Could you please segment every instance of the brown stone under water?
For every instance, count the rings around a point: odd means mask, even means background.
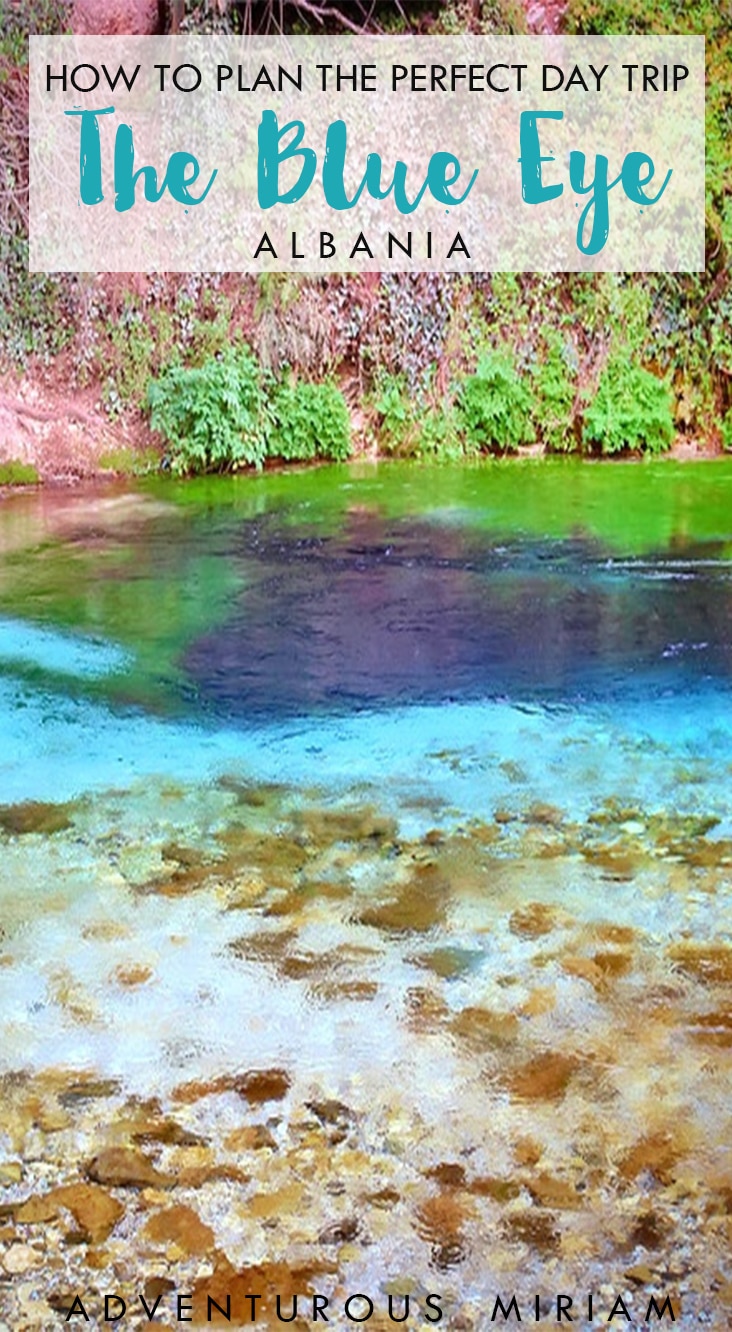
[[[14,1210],[14,1218],[17,1223],[24,1224],[50,1221],[59,1218],[63,1211],[70,1213],[79,1228],[81,1241],[97,1244],[107,1238],[124,1213],[124,1206],[105,1190],[95,1184],[75,1183],[54,1188],[44,1195],[37,1195],[27,1200]]]
[[[707,985],[723,984],[727,985],[732,984],[732,947],[724,943],[706,943],[702,944],[692,941],[686,941],[670,947],[667,954],[674,966],[680,971]]]
[[[60,804],[36,801],[25,801],[19,803],[0,806],[0,830],[11,836],[49,835],[63,831],[71,827],[73,806],[69,804]]]
[[[285,1069],[278,1068],[250,1070],[241,1074],[227,1074],[207,1080],[195,1080],[180,1085],[174,1089],[172,1096],[174,1101],[190,1104],[209,1096],[214,1096],[230,1093],[235,1093],[252,1104],[282,1100],[287,1094],[291,1081],[290,1076]]]
[[[504,1080],[509,1091],[517,1098],[527,1100],[557,1100],[563,1097],[573,1077],[581,1065],[576,1057],[557,1051],[546,1051],[537,1055],[524,1065],[506,1074]]]
[[[399,886],[397,895],[383,902],[367,906],[358,913],[358,920],[360,924],[388,933],[399,934],[428,932],[443,921],[450,895],[450,884],[437,864],[427,863],[415,867],[411,878]]]
[[[177,1204],[153,1215],[144,1227],[143,1236],[156,1243],[173,1243],[187,1255],[201,1255],[210,1252],[213,1247],[215,1238],[213,1230],[202,1223],[196,1212],[189,1206]]]

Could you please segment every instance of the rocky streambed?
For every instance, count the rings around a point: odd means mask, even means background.
[[[732,1302],[732,1173],[729,1090],[732,1055],[732,950],[728,935],[732,846],[709,816],[649,808],[612,794],[580,818],[528,796],[514,771],[512,797],[485,817],[461,818],[435,798],[387,808],[375,787],[342,795],[232,777],[188,785],[152,780],[60,804],[28,802],[0,807],[3,892],[1,952],[0,1321],[13,1330],[117,1321],[123,1326],[225,1323],[308,1326],[326,1316],[333,1325],[430,1327],[482,1328],[515,1293],[524,1321],[556,1321],[557,1293],[571,1297],[580,1326],[629,1324],[643,1325],[651,1298],[671,1300],[677,1323],[725,1328]]]

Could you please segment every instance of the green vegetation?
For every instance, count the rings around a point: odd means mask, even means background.
[[[406,377],[383,372],[378,376],[370,404],[378,419],[378,436],[381,450],[389,455],[408,454],[413,453],[417,447],[420,437],[415,405],[408,392]]]
[[[0,463],[0,486],[11,486],[34,485],[39,482],[39,475],[35,466],[15,459]]]
[[[576,422],[577,377],[577,359],[574,345],[568,336],[553,330],[548,334],[542,356],[532,369],[535,393],[534,416],[542,441],[549,452],[569,452],[577,447]]]
[[[462,429],[457,408],[448,400],[429,409],[422,420],[417,453],[420,458],[444,462],[454,462],[478,452],[473,443],[468,439]]]
[[[475,372],[464,380],[459,391],[459,411],[466,437],[480,448],[494,448],[502,452],[516,450],[520,445],[533,442],[535,435],[531,419],[532,397],[530,390],[517,373],[512,352],[507,348],[500,348],[482,357]]]
[[[230,344],[231,303],[220,287],[220,279],[213,274],[206,283],[196,273],[174,280],[158,275],[141,290],[126,290],[119,301],[110,299],[103,287],[95,287],[88,295],[87,330],[89,335],[86,377],[92,380],[98,373],[103,385],[103,399],[112,417],[145,403],[149,380],[180,359],[197,364],[223,350]]]
[[[177,362],[169,366],[148,387],[151,427],[161,433],[169,446],[168,461],[173,471],[180,474],[238,470],[245,466],[261,467],[267,457],[307,461],[319,458],[341,461],[350,454],[350,418],[343,395],[332,382],[315,385],[304,382],[277,384],[270,372],[266,371],[248,346],[239,341],[216,356],[208,356],[199,367],[186,368]]]
[[[98,460],[99,467],[103,471],[109,471],[120,476],[133,477],[149,475],[159,470],[160,464],[160,458],[158,452],[152,449],[136,449],[121,447],[109,451],[101,455]]]
[[[603,453],[617,453],[627,449],[638,449],[653,453],[668,449],[674,437],[674,427],[671,409],[671,395],[667,384],[645,370],[620,360],[611,360],[604,369],[595,395],[585,415],[584,439],[599,442]]]
[[[318,458],[341,461],[347,458],[351,452],[350,419],[348,408],[342,393],[331,381],[316,385],[300,381],[282,385],[275,394],[273,402],[275,425],[269,441],[269,455],[287,460],[308,461]]]
[[[360,397],[359,432],[383,454],[445,460],[513,451],[534,439],[549,453],[660,452],[677,436],[732,450],[732,86],[732,10],[714,0],[568,0],[563,27],[570,33],[699,33],[705,35],[707,71],[707,270],[699,274],[549,274],[261,275],[36,275],[27,273],[27,175],[22,148],[27,115],[26,33],[62,30],[67,13],[60,0],[0,0],[0,366],[43,371],[97,391],[111,418],[146,415],[165,440],[169,465],[181,473],[258,466],[268,459],[344,458],[351,447],[346,405],[337,385]],[[523,26],[523,6],[512,0],[441,0],[432,5],[359,2],[298,5],[292,0],[284,19],[292,28],[335,32],[356,16],[374,30],[456,33],[517,31]],[[168,0],[168,26],[190,31],[237,30],[252,19],[252,7],[207,0]],[[280,22],[279,7],[266,3],[257,10],[260,25]]]
[[[68,11],[66,0],[0,0],[0,58],[15,66],[25,65],[27,58],[27,40],[30,33],[62,33],[67,30],[66,26]]]
[[[451,393],[436,401],[426,391],[421,415],[402,377],[385,377],[374,400],[381,449],[391,455],[427,457],[448,461],[481,453],[510,453],[538,439],[547,452],[596,451],[606,454],[634,451],[657,453],[669,448],[674,438],[673,396],[667,381],[628,361],[626,343],[618,339],[618,349],[605,363],[597,381],[580,388],[573,344],[549,329],[540,359],[520,372],[510,348],[504,345],[482,356],[474,373],[455,380]]]
[[[267,453],[273,418],[264,372],[249,348],[239,345],[230,347],[218,357],[207,359],[200,367],[186,368],[179,364],[170,365],[148,389],[152,428],[160,432],[170,446],[170,464],[174,471],[181,473],[237,469],[247,465],[261,466]]]

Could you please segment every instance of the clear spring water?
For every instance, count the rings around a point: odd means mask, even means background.
[[[141,1096],[245,1068],[286,1068],[294,1104],[311,1095],[339,1096],[367,1118],[381,1104],[420,1157],[509,1161],[518,1130],[551,1138],[555,1172],[576,1158],[603,1067],[602,1101],[613,1082],[616,1154],[687,1116],[711,1179],[729,1126],[724,1089],[729,940],[732,611],[732,465],[591,466],[511,463],[477,468],[365,467],[11,497],[0,507],[0,799],[3,809],[0,1059],[5,1070],[94,1069]],[[548,1055],[563,1060],[557,1086],[531,1071]],[[337,824],[342,812],[360,811],[360,832]],[[659,1095],[657,1059],[669,1070],[667,1094]],[[710,1030],[716,1065],[705,1078]],[[487,1097],[496,1141],[486,1139]],[[519,1229],[514,1243],[543,1246]],[[58,824],[43,817],[62,802]]]

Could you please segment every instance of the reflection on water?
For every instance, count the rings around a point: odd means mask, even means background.
[[[409,1326],[423,1326],[430,1291],[463,1329],[489,1326],[496,1294],[517,1295],[528,1323],[537,1293],[569,1292],[586,1327],[588,1291],[604,1324],[618,1294],[640,1324],[652,1293],[668,1293],[680,1324],[727,1327],[730,1301],[732,978],[728,558],[728,469],[500,469],[444,476],[403,468],[359,475],[346,470],[104,496],[13,501],[1,516],[0,730],[0,1076],[2,1083],[0,1298],[10,1326],[53,1327],[81,1291],[92,1318],[102,1319],[104,1291],[160,1300],[160,1322],[176,1326],[173,1291],[190,1291],[202,1326],[208,1297],[232,1299],[234,1325],[247,1325],[249,1293],[262,1294],[262,1322],[277,1324],[275,1296],[326,1294],[337,1327],[349,1292],[369,1292],[379,1327],[411,1300]]]
[[[192,644],[183,659],[204,705],[212,701],[225,716],[360,707],[483,697],[566,700],[581,695],[627,695],[639,687],[680,691],[710,671],[727,676],[731,661],[732,572],[728,561],[710,558],[719,547],[689,550],[684,560],[669,562],[664,553],[641,561],[615,561],[593,540],[550,543],[536,538],[502,541],[499,534],[474,534],[412,522],[385,522],[380,513],[347,513],[339,535],[307,539],[294,528],[260,521],[237,532],[230,558],[242,577],[242,591],[233,599],[224,622]]]

